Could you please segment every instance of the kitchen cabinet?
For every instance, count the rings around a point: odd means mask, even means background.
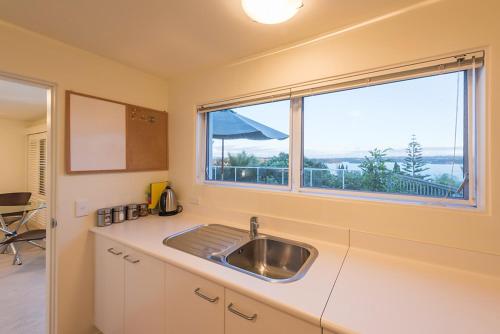
[[[126,255],[124,256],[125,270],[124,326],[124,334],[163,334],[165,330],[164,321],[164,311],[165,307],[164,292],[165,283],[164,274],[164,265],[161,261],[133,250],[126,250]]]
[[[164,283],[164,264],[160,261],[124,246],[109,239],[96,236],[95,245],[95,326],[105,334],[136,334],[140,333],[157,334],[164,334]]]
[[[165,315],[166,323],[166,334],[197,334],[201,333],[208,334],[224,334],[224,287],[171,265],[165,264],[166,295],[165,293],[166,305]]]
[[[95,242],[95,299],[94,318],[95,326],[105,334],[123,334],[124,304],[125,268],[123,258],[126,251],[124,246],[105,238],[96,235]]]
[[[296,318],[257,301],[230,290],[226,288],[225,301],[226,306],[225,309],[225,334],[252,334],[256,333],[263,334],[321,334],[321,328]]]
[[[96,235],[95,242],[95,326],[105,334],[255,334],[321,334],[321,328],[292,316],[251,298],[242,295],[204,278],[154,258],[102,236]]]

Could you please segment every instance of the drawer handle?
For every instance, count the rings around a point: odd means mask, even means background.
[[[249,316],[235,309],[233,303],[230,303],[227,308],[230,312],[239,316],[245,319],[245,320],[252,321],[256,320],[257,316],[257,314],[253,314],[252,316]]]
[[[123,253],[119,251],[117,251],[113,248],[110,248],[106,250],[108,251],[108,252],[114,255],[120,255]]]
[[[126,255],[125,257],[124,255],[124,259],[129,262],[135,264],[140,262],[140,260],[138,259],[134,259],[130,258],[130,255]]]
[[[219,297],[211,298],[207,296],[200,292],[200,290],[202,289],[198,288],[194,290],[194,293],[198,296],[206,300],[211,303],[216,303],[219,299]]]

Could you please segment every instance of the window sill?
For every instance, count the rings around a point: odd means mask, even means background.
[[[457,210],[480,212],[485,211],[475,203],[467,200],[455,200],[435,198],[424,198],[416,196],[402,196],[391,194],[372,193],[316,188],[302,188],[293,189],[291,185],[283,186],[276,186],[264,184],[258,184],[240,183],[217,181],[204,181],[197,182],[199,185],[217,188],[230,188],[240,190],[247,190],[279,193],[281,195],[299,196],[306,198],[320,198],[340,201],[377,203],[424,207],[431,208]]]

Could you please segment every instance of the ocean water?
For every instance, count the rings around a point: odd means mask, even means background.
[[[452,174],[453,169],[453,176],[460,180],[464,178],[463,177],[462,164],[455,164],[454,166],[451,164],[428,164],[424,167],[430,168],[424,173],[431,176],[432,178],[437,177],[443,174]],[[359,163],[343,162],[344,166],[348,166],[348,170],[360,171]],[[341,163],[327,163],[328,168],[333,169],[337,169]],[[392,169],[395,164],[391,162],[387,162],[386,165],[388,169]]]

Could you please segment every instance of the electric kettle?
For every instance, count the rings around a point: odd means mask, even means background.
[[[170,186],[167,186],[162,193],[160,197],[159,204],[159,216],[167,216],[174,215],[178,213],[182,212],[182,206],[178,205],[175,193]]]

